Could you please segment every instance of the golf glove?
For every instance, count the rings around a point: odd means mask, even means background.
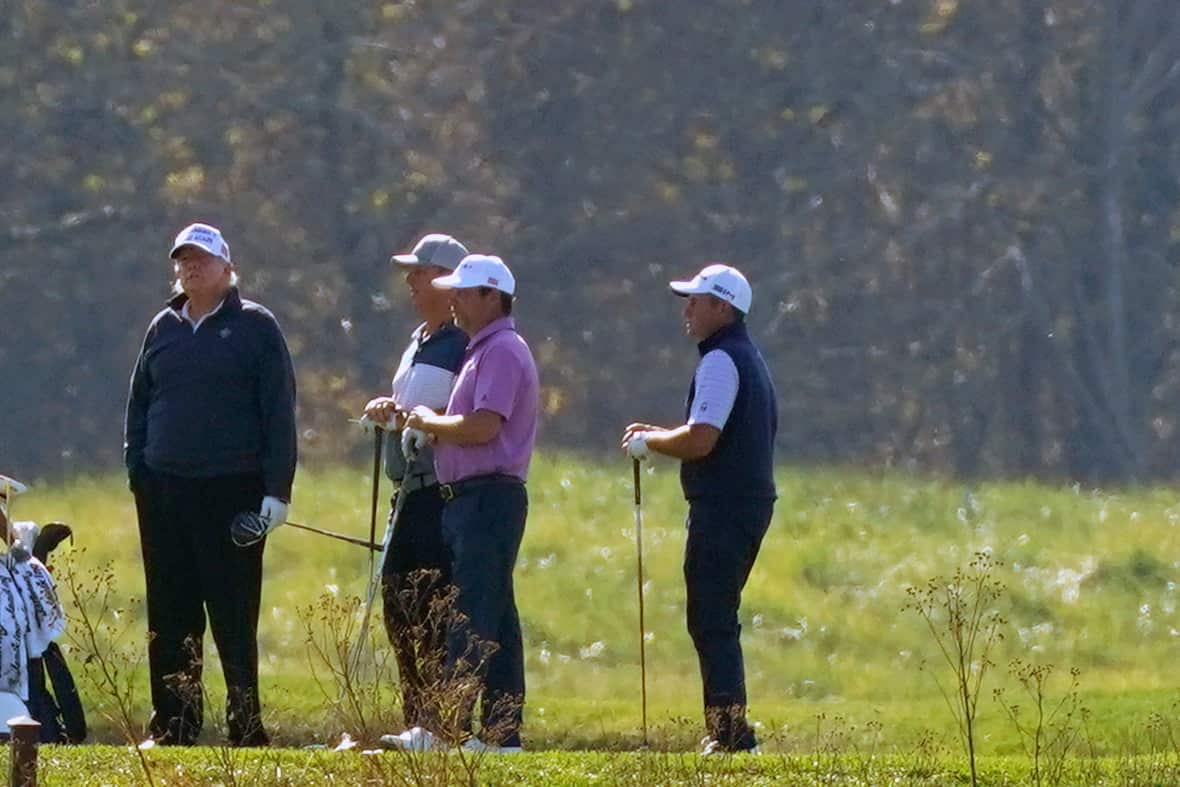
[[[646,442],[648,433],[641,431],[632,434],[627,446],[627,453],[629,457],[640,461],[644,461],[650,458],[650,452]]]
[[[407,428],[402,432],[401,439],[402,452],[407,461],[412,461],[429,442],[429,436],[424,432],[420,430],[412,428]]]
[[[264,536],[286,521],[288,505],[277,498],[268,496],[263,498],[259,513],[243,512],[236,516],[231,524],[231,538],[238,547],[248,547],[261,541]]]
[[[378,428],[387,431],[392,431],[394,427],[392,420],[389,422],[382,422],[371,419],[368,415],[364,415],[355,422],[361,427],[364,434],[371,434]]]
[[[19,563],[28,561],[32,555],[32,548],[40,529],[36,523],[31,521],[12,521],[13,542],[10,546],[9,552],[14,561]]]

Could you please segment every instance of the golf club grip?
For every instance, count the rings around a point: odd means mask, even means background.
[[[636,505],[641,505],[641,491],[640,468],[640,459],[633,459],[633,477],[634,501]]]
[[[371,505],[370,514],[369,541],[375,543],[376,535],[376,523],[379,493],[382,452],[385,432],[379,425],[374,432],[374,453],[373,460]],[[370,574],[373,574],[374,562],[373,555],[370,553]]]

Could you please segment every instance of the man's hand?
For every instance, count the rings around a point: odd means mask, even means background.
[[[257,543],[271,531],[287,521],[288,504],[277,498],[268,496],[263,498],[259,513],[244,512],[236,516],[231,524],[231,538],[238,547],[247,547]]]
[[[395,429],[399,417],[404,419],[404,412],[400,412],[394,398],[382,396],[374,398],[367,403],[364,409],[364,417],[388,430]]]
[[[417,431],[429,433],[429,422],[435,417],[436,413],[428,407],[421,405],[417,405],[408,414],[405,421],[404,428],[408,431],[412,429]]]
[[[643,461],[650,458],[651,452],[647,444],[647,440],[651,433],[661,431],[659,427],[643,423],[632,423],[625,430],[620,446],[623,451],[631,458]]]

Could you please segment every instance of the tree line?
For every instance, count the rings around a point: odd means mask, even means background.
[[[221,225],[242,271],[243,289],[279,316],[297,364],[302,455],[309,461],[338,459],[364,449],[344,421],[387,382],[414,318],[388,260],[426,231],[449,230],[473,249],[501,254],[519,278],[518,320],[541,365],[545,444],[605,453],[627,420],[678,421],[694,356],[665,283],[721,259],[743,268],[756,288],[750,324],[775,374],[781,405],[780,457],[787,461],[903,466],[964,476],[1031,475],[1117,482],[1174,476],[1180,382],[1176,258],[1180,237],[1180,9],[1166,0],[847,0],[837,3],[784,3],[777,0],[568,0],[471,0],[458,4],[363,0],[342,3],[191,0],[175,3],[17,0],[0,23],[0,315],[0,455],[11,472],[51,475],[117,465],[127,376],[147,322],[168,292],[170,235],[194,218]]]

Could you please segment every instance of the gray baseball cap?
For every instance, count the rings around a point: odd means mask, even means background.
[[[445,234],[427,234],[416,244],[411,253],[391,256],[391,263],[407,266],[432,265],[444,268],[448,270],[454,270],[462,259],[469,255],[466,247],[453,237]]]

